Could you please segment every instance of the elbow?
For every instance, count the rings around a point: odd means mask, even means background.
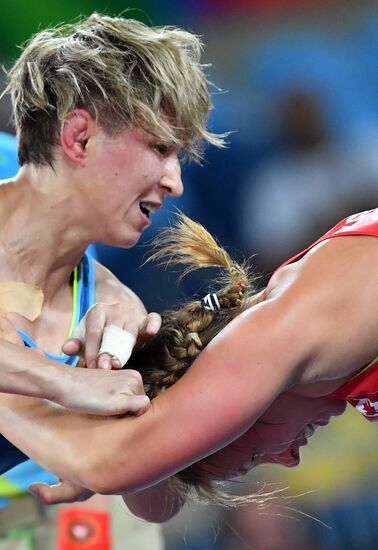
[[[109,459],[96,462],[81,468],[80,482],[82,486],[96,493],[104,495],[125,494],[131,494],[137,491],[143,490],[146,485],[146,481],[143,475],[136,479],[130,475],[130,471],[125,463],[121,463],[116,460]]]
[[[117,476],[116,478],[114,471],[111,467],[104,466],[104,467],[87,472],[81,476],[81,485],[94,492],[95,493],[103,495],[113,495],[128,491],[127,482],[126,484],[124,479],[120,484]]]
[[[106,495],[118,494],[132,490],[128,487],[127,470],[120,469],[113,461],[93,456],[91,460],[82,460],[81,463],[76,465],[75,480],[79,485],[99,494]]]

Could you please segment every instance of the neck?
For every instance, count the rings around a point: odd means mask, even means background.
[[[85,216],[78,214],[72,186],[63,181],[49,168],[36,169],[27,165],[21,169],[19,173],[13,180],[5,182],[0,187],[0,218],[2,222],[0,230],[0,280],[9,280],[22,281],[42,287],[47,300],[52,299],[68,282],[73,269],[79,262],[86,248],[92,240],[89,228],[85,226]]]

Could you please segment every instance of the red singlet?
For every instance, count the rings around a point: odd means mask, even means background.
[[[378,420],[378,357],[329,396],[337,399],[346,400],[368,419],[373,421]],[[292,263],[300,259],[310,250],[319,243],[331,238],[343,236],[360,235],[374,236],[378,237],[378,209],[371,210],[352,215],[340,222],[323,236],[305,250],[284,263],[281,267]]]

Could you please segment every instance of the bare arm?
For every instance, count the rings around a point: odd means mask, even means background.
[[[134,515],[149,522],[160,523],[167,521],[176,515],[181,509],[186,501],[186,495],[182,492],[178,493],[168,479],[161,482],[147,489],[128,495],[122,495],[125,503]],[[60,480],[58,484],[50,485],[39,482],[33,483],[29,488],[30,492],[46,505],[63,503],[80,502],[84,501],[91,497],[94,493],[75,484],[66,480]]]
[[[143,412],[149,405],[149,401],[144,392],[142,378],[138,372],[130,370],[104,372],[85,369],[74,369],[51,360],[33,350],[0,339],[0,390],[4,393],[24,395],[44,398],[71,409],[102,415],[116,415],[128,412]]]
[[[87,369],[75,369],[47,358],[42,354],[25,347],[17,333],[14,326],[0,310],[0,392],[39,397],[45,398],[72,409],[99,414],[118,414],[126,412],[131,412],[141,414],[149,407],[149,399],[145,396],[142,380],[140,374],[134,371],[110,372],[94,372]],[[86,391],[90,385],[91,391]]]
[[[4,333],[4,319],[2,322],[3,331],[0,340],[0,389],[2,392],[26,395],[52,399],[60,394],[60,385],[63,385],[65,378],[64,373],[65,369],[61,364],[55,363],[36,353],[31,350],[24,347],[22,342],[11,323],[7,326],[7,340],[3,339]]]
[[[155,484],[193,463],[223,447],[246,431],[266,409],[279,393],[297,384],[340,378],[367,363],[377,353],[375,312],[367,306],[372,300],[376,301],[377,290],[374,281],[359,293],[362,277],[372,271],[376,262],[367,246],[360,264],[364,238],[357,243],[358,255],[353,257],[353,250],[349,249],[333,261],[324,248],[318,259],[314,255],[307,264],[287,272],[286,285],[282,282],[272,289],[272,297],[241,315],[213,340],[184,377],[171,388],[152,402],[152,406],[143,416],[136,418],[100,418],[76,415],[60,409],[50,408],[37,400],[4,396],[0,401],[0,426],[4,434],[27,454],[61,477],[101,493],[133,493]],[[343,280],[346,261],[349,268],[348,281]],[[363,331],[355,330],[362,325]]]
[[[293,364],[299,370],[304,360],[306,344],[286,349],[284,340],[295,339],[296,326],[286,323],[283,336],[280,321],[282,314],[278,300],[260,305],[237,318],[209,345],[186,375],[171,388],[153,401],[151,407],[143,416],[136,418],[100,418],[76,415],[27,398],[2,398],[0,405],[0,426],[4,435],[43,466],[63,478],[101,493],[133,493],[156,483],[220,448],[243,433],[254,422],[277,395],[286,389],[298,375],[293,375]],[[277,363],[276,357],[280,358],[276,375],[266,375]],[[257,341],[251,350],[251,333]]]
[[[126,412],[143,413],[149,406],[149,401],[145,394],[140,374],[132,371],[104,373],[72,368],[55,361],[47,359],[42,352],[38,354],[25,347],[13,324],[6,313],[0,310],[0,391],[10,393],[45,398],[72,409],[97,414],[118,414]],[[96,306],[92,312],[89,336],[89,352],[97,358],[96,341],[100,342],[104,324],[118,323],[132,325],[136,333],[155,333],[160,325],[160,318],[157,314],[148,316],[142,303],[136,295],[117,280],[108,270],[98,265],[98,286],[97,299],[110,301],[113,303]],[[78,350],[71,348],[74,356]],[[86,391],[90,385],[91,392]]]

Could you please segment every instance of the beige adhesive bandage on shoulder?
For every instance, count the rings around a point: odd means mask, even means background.
[[[100,345],[99,355],[106,353],[118,359],[123,367],[126,364],[131,355],[134,346],[136,341],[136,337],[127,331],[126,331],[115,325],[109,325],[104,328],[101,346]],[[71,337],[79,339],[84,345],[86,333],[85,328],[85,315],[73,331]]]
[[[15,281],[0,282],[0,309],[7,313],[18,313],[30,321],[36,320],[40,315],[43,303],[44,297],[43,291],[40,287],[27,283]]]

